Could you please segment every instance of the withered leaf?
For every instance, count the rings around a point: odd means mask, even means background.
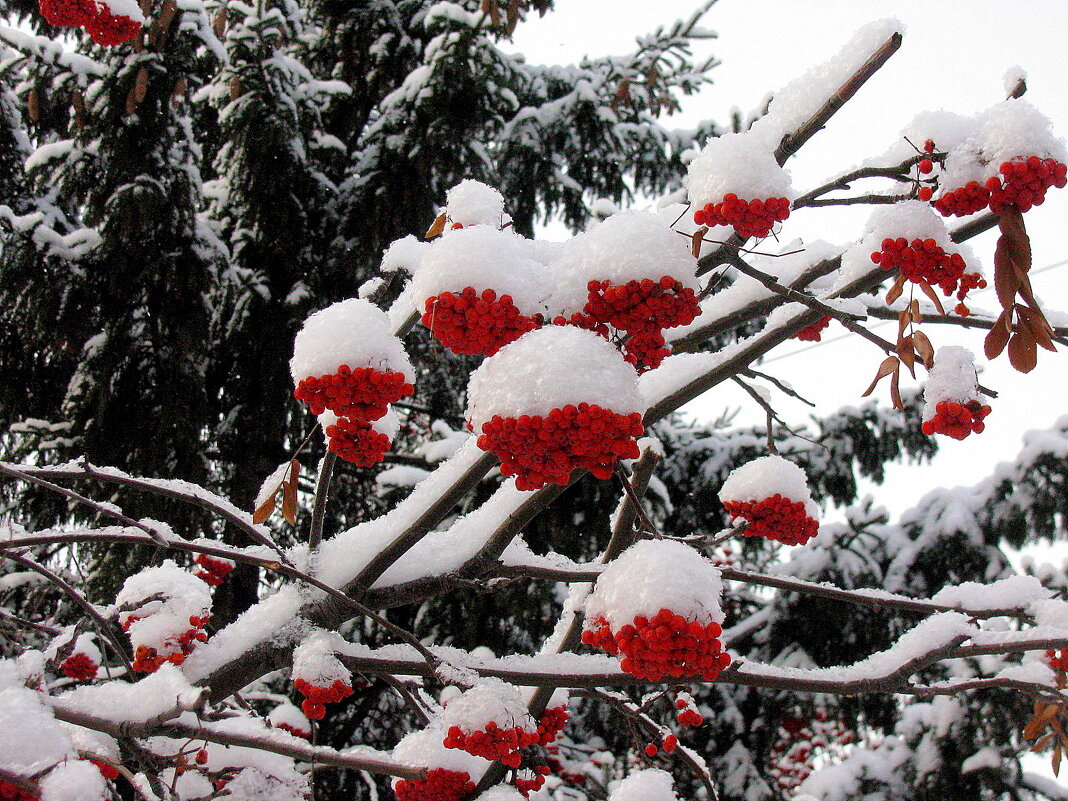
[[[298,482],[300,463],[296,460],[291,460],[289,475],[286,481],[283,482],[282,487],[283,496],[282,501],[282,510],[284,518],[290,525],[294,525],[296,521],[298,492]]]
[[[1013,206],[1003,207],[999,213],[999,228],[1003,236],[1008,238],[1009,254],[1014,265],[1019,272],[1025,274],[1032,268],[1032,258],[1030,242],[1022,213]]]
[[[911,321],[918,324],[923,322],[923,318],[920,309],[918,300],[914,299],[909,303],[909,310]]]
[[[896,351],[901,361],[908,369],[911,375],[915,377],[914,365],[916,360],[912,335],[898,339]]]
[[[933,365],[934,359],[934,348],[928,337],[921,331],[915,331],[912,336],[913,341],[916,351],[926,368],[930,370]]]
[[[895,356],[890,356],[883,360],[879,367],[875,378],[865,392],[860,397],[866,397],[872,393],[881,379],[897,371],[900,364],[899,359]]]
[[[887,293],[885,301],[888,305],[892,304],[901,296],[905,280],[903,276],[899,275],[890,289]]]
[[[446,214],[443,212],[437,216],[431,226],[427,231],[424,237],[426,239],[431,239],[441,235],[444,230],[446,222]]]
[[[1012,265],[1012,260],[1010,252],[1011,245],[1007,237],[1003,235],[997,241],[994,256],[994,285],[999,302],[1004,309],[1010,309],[1015,302],[1016,293],[1019,286],[1019,279]]]
[[[278,490],[277,488],[260,506],[255,509],[252,516],[252,520],[254,524],[262,524],[268,519],[275,509]]]
[[[910,321],[909,310],[902,310],[899,315],[898,320],[898,331],[897,335],[899,340],[901,338]]]
[[[692,254],[695,259],[699,258],[704,235],[708,232],[709,228],[706,226],[702,226],[696,230],[692,236],[691,243],[691,250]]]
[[[1023,731],[1023,738],[1029,740],[1038,737],[1048,726],[1050,720],[1057,715],[1058,708],[1054,705],[1045,703],[1040,701],[1036,701],[1035,706],[1035,713],[1028,722]]]
[[[1011,324],[1008,317],[1009,311],[1002,312],[984,339],[984,352],[988,360],[994,360],[1000,355],[1008,342],[1011,331]]]
[[[1056,736],[1055,734],[1051,732],[1043,736],[1034,743],[1030,750],[1033,752],[1039,752],[1050,746]]]
[[[1059,776],[1059,771],[1062,754],[1062,745],[1059,740],[1054,743],[1052,761],[1052,769],[1055,776]]]
[[[919,285],[924,294],[930,299],[940,314],[944,316],[946,312],[939,297],[932,287],[924,281],[920,281]]]
[[[891,394],[891,398],[894,408],[900,411],[904,411],[905,408],[900,395],[900,372],[896,370],[892,373],[890,386]]]
[[[1028,330],[1022,326],[1017,325],[1015,332],[1009,339],[1007,349],[1010,363],[1015,370],[1022,373],[1027,373],[1034,369],[1037,363],[1037,346],[1035,341]]]
[[[1028,307],[1016,305],[1018,321],[1026,327],[1038,345],[1049,351],[1057,352],[1051,336],[1051,330],[1048,322],[1042,313]]]

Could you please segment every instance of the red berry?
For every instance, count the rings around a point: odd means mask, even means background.
[[[921,174],[928,174],[932,172],[934,167],[932,159],[922,159],[918,164],[918,169]]]
[[[662,748],[664,752],[669,753],[673,752],[676,748],[678,744],[678,739],[673,733],[665,738],[662,744]]]
[[[930,201],[933,195],[933,188],[926,186],[919,188],[918,193],[918,198],[923,201]]]
[[[422,322],[445,347],[458,354],[493,355],[502,347],[541,325],[541,316],[527,317],[520,312],[509,295],[497,296],[493,289],[485,289],[480,293],[470,285],[459,293],[445,292],[426,300]]]
[[[114,14],[101,3],[97,3],[97,14],[85,22],[85,28],[91,39],[98,44],[106,46],[114,46],[125,42],[133,38],[140,32],[142,24],[122,14]]]
[[[818,533],[818,522],[808,515],[805,502],[800,501],[796,502],[777,494],[768,498],[756,501],[728,501],[723,504],[733,520],[744,519],[748,524],[743,532],[745,536],[760,536],[790,545],[804,544]]]
[[[655,757],[658,752],[658,747],[654,744],[651,743],[646,745],[644,750],[647,756],[651,757]]]

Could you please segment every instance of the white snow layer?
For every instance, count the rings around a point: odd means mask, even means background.
[[[403,373],[408,383],[414,383],[414,371],[402,343],[392,332],[387,315],[368,301],[360,298],[353,298],[332,305],[311,315],[295,338],[293,356],[290,362],[291,373],[295,384],[306,378],[335,373],[341,365],[348,365],[351,369],[366,368]]]
[[[40,783],[40,801],[98,801],[110,797],[105,781],[97,766],[87,760],[72,760],[59,765],[45,776]]]
[[[710,139],[699,155],[689,166],[686,184],[689,201],[697,208],[721,201],[726,193],[733,193],[744,200],[784,197],[792,201],[795,197],[788,172],[775,161],[773,151],[778,142],[770,143],[762,137],[746,133],[732,133]]]
[[[455,725],[466,733],[486,730],[486,725],[492,721],[501,729],[521,728],[526,731],[534,731],[536,726],[527,709],[518,689],[500,680],[490,680],[474,686],[448,702],[441,716],[442,725],[447,730]]]
[[[500,228],[504,218],[504,197],[498,190],[480,182],[469,179],[460,182],[446,193],[446,215],[450,221],[464,226],[481,225]]]
[[[652,617],[664,607],[688,620],[695,620],[706,625],[710,622],[722,623],[724,617],[720,604],[722,585],[719,571],[711,561],[692,548],[674,540],[642,540],[632,546],[604,569],[586,603],[586,615],[589,620],[604,618],[614,630],[631,623],[637,615]]]
[[[472,374],[468,387],[467,418],[474,432],[481,431],[483,424],[495,416],[546,415],[553,409],[583,402],[594,404],[621,414],[645,411],[647,404],[639,391],[636,371],[609,342],[592,332],[569,326],[549,326],[529,332],[488,359]]]
[[[431,768],[443,768],[447,770],[469,774],[476,781],[491,764],[488,760],[470,754],[460,749],[446,749],[443,743],[446,733],[438,719],[430,723],[427,728],[414,731],[403,738],[392,751],[392,757],[401,764],[426,765]],[[393,779],[394,787],[398,780]]]
[[[965,403],[978,398],[977,375],[974,363],[974,356],[970,350],[959,346],[943,346],[936,351],[933,365],[924,388],[924,401],[923,420],[930,420],[935,416],[937,404],[944,401]]]
[[[608,801],[679,801],[673,787],[673,779],[670,773],[661,769],[649,768],[632,773],[616,785],[609,794]]]
[[[810,517],[816,517],[819,511],[811,497],[806,476],[802,468],[778,455],[773,454],[755,459],[733,470],[721,486],[719,497],[722,502],[746,502],[763,500],[777,494],[793,502],[803,502]]]

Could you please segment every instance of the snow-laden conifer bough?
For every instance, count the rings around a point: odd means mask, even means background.
[[[780,343],[830,316],[886,352],[874,382],[891,375],[894,405],[901,404],[901,366],[928,370],[921,432],[959,438],[982,431],[988,413],[971,352],[955,347],[933,348],[915,286],[942,312],[934,287],[963,299],[981,280],[977,259],[958,243],[984,227],[1002,226],[994,277],[1004,309],[999,319],[977,311],[968,324],[990,329],[985,350],[993,358],[1007,345],[1014,367],[1034,367],[1034,350],[1062,340],[1029,291],[1023,215],[1065,182],[1064,149],[1035,108],[1013,98],[973,118],[922,114],[908,129],[916,154],[893,147],[878,173],[855,171],[801,196],[783,165],[899,46],[900,26],[886,20],[860,31],[839,56],[783,89],[751,130],[714,139],[692,158],[685,205],[615,214],[557,247],[531,241],[510,230],[505,198],[493,188],[467,180],[450,191],[430,245],[405,237],[386,251],[382,269],[411,279],[388,313],[370,302],[371,290],[313,313],[296,336],[290,365],[296,396],[319,419],[328,450],[361,470],[382,461],[411,417],[401,404],[419,385],[402,338],[417,319],[453,353],[485,356],[466,384],[468,437],[451,429],[435,467],[390,512],[319,541],[334,459],[323,458],[315,493],[311,544],[280,548],[265,526],[203,488],[89,465],[0,465],[6,475],[60,492],[118,524],[31,533],[11,524],[0,552],[86,611],[97,631],[51,628],[52,645],[0,661],[0,799],[102,800],[126,782],[144,799],[294,799],[308,796],[312,764],[387,775],[399,801],[510,801],[567,797],[616,757],[585,753],[566,723],[582,698],[616,712],[634,734],[629,776],[606,786],[608,801],[678,801],[670,768],[685,767],[708,800],[761,785],[737,754],[706,761],[688,730],[732,713],[701,694],[707,683],[839,696],[875,693],[953,695],[989,687],[1020,691],[1036,701],[1031,738],[1065,716],[1065,661],[1026,654],[1068,647],[1068,605],[1034,575],[945,587],[928,599],[909,592],[910,563],[925,543],[905,532],[934,508],[973,508],[995,485],[979,486],[970,497],[933,493],[896,531],[887,588],[834,587],[816,578],[839,546],[844,525],[819,526],[809,478],[797,463],[776,453],[748,458],[719,483],[718,496],[733,525],[716,534],[672,529],[642,507],[658,448],[645,429],[723,380],[759,381],[754,363]],[[528,655],[471,652],[415,636],[380,613],[385,609],[424,603],[456,588],[528,577],[556,579],[562,612],[551,634]],[[848,665],[826,666],[750,655],[777,599],[739,620],[742,595],[723,580],[921,616],[889,645]],[[622,492],[607,549],[592,562],[532,550],[519,533],[544,507],[587,472],[602,483],[617,477]],[[901,184],[852,246],[804,243],[780,261],[745,249],[747,239],[785,232],[791,209],[834,203],[827,195],[874,174]],[[29,556],[33,547],[80,542],[151,545],[198,556],[199,574],[169,560],[129,576],[109,607],[93,607],[70,582]],[[309,744],[315,723],[354,693],[358,676],[388,681],[421,722],[390,751]],[[94,501],[59,485],[82,477],[139,488],[203,507],[263,543],[252,548],[180,539],[163,522],[130,520],[110,501]],[[834,755],[838,763],[813,771],[809,751],[782,748],[771,779],[825,801],[915,747],[903,735]],[[235,563],[255,565],[282,578],[260,603],[209,637],[212,594]],[[762,571],[713,564],[711,548],[739,534],[785,545]],[[861,325],[875,301],[857,299],[896,275],[887,299],[900,323],[897,342],[884,341]],[[1006,481],[1068,443],[1068,421],[1053,436],[1030,444]],[[288,462],[268,477],[256,507],[300,489]],[[113,23],[75,22],[77,8],[41,4],[46,16],[116,36]],[[501,481],[489,498],[454,509],[499,463]],[[715,293],[698,277],[732,265],[739,275]],[[949,230],[928,203],[945,217],[990,209],[992,216]],[[937,699],[906,723],[921,730],[942,712]],[[126,633],[134,674],[122,668],[114,627]],[[131,8],[100,4],[98,12],[144,22]],[[999,754],[975,754],[972,768],[1001,765]],[[718,335],[744,324],[751,332],[725,343]]]

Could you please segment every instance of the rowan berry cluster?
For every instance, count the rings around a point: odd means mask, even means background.
[[[486,289],[479,293],[469,285],[459,293],[443,292],[426,300],[422,322],[445,347],[457,354],[493,355],[502,347],[541,325],[540,316],[531,317],[521,314],[510,295],[497,296],[494,290]]]
[[[824,316],[821,319],[802,329],[795,334],[793,338],[802,341],[821,342],[822,331],[828,327],[831,319],[831,316]]]
[[[207,554],[198,554],[193,561],[202,568],[194,575],[213,587],[220,585],[233,570],[236,565],[230,560],[211,556]]]
[[[162,653],[154,647],[144,644],[136,645],[132,665],[134,670],[147,673],[155,672],[161,665],[167,662],[177,665],[183,664],[185,657],[195,649],[197,642],[207,642],[208,634],[203,630],[210,618],[210,614],[206,613],[202,616],[189,616],[190,628],[175,637],[168,637],[163,644],[166,653]],[[130,627],[139,617],[131,615],[122,622],[123,631],[129,631]]]
[[[1046,655],[1049,666],[1055,670],[1068,671],[1068,649],[1055,650],[1051,649],[1046,651]]]
[[[515,781],[516,789],[525,797],[529,797],[530,792],[540,790],[545,783],[545,776],[551,772],[549,765],[537,765],[532,768],[533,775],[531,778],[527,778],[516,776]]]
[[[1068,166],[1051,158],[1041,159],[1036,156],[1002,163],[999,168],[1000,179],[997,175],[988,179],[986,186],[990,193],[989,208],[996,213],[1004,206],[1013,206],[1022,213],[1033,207],[1043,203],[1047,189],[1051,187],[1062,188],[1068,183]]]
[[[640,413],[620,414],[593,404],[581,403],[554,409],[547,415],[495,416],[484,424],[478,440],[478,448],[493,452],[501,461],[501,473],[506,476],[516,476],[516,487],[521,490],[539,489],[549,483],[566,486],[573,470],[586,469],[599,479],[610,478],[616,459],[635,459],[641,454],[635,440],[645,432]]]
[[[943,434],[958,440],[963,440],[972,433],[981,433],[985,428],[984,420],[990,413],[991,407],[976,400],[971,400],[964,403],[948,400],[937,402],[935,415],[922,423],[922,430],[925,435]]]
[[[336,421],[325,428],[329,449],[345,460],[359,467],[370,467],[382,461],[391,444],[390,439],[387,435],[372,428],[370,424],[362,420],[339,417]]]
[[[769,772],[784,790],[793,790],[812,773],[814,752],[835,749],[853,742],[854,736],[841,720],[830,718],[824,711],[817,711],[810,720],[790,714],[784,717],[777,732],[777,738],[772,747],[771,761]]]
[[[311,735],[311,732],[288,723],[275,724],[274,728],[285,731],[295,736],[305,739],[309,739]]]
[[[308,377],[300,381],[294,391],[294,397],[308,405],[313,414],[319,415],[328,409],[338,416],[367,421],[377,420],[387,413],[389,404],[408,396],[415,390],[402,373],[364,368],[352,369],[343,363],[335,373],[316,377]]]
[[[554,741],[565,726],[569,718],[566,706],[562,705],[545,710],[541,717],[537,727],[538,742],[545,747]]]
[[[398,801],[460,801],[475,791],[476,784],[470,779],[469,773],[448,770],[443,768],[434,768],[429,770],[425,779],[410,780],[402,779],[395,784],[394,789]]]
[[[0,779],[0,801],[39,801],[38,796],[28,790],[24,790],[20,786],[2,779]]]
[[[314,685],[302,678],[294,679],[294,687],[305,697],[300,708],[309,719],[320,720],[325,716],[325,704],[339,702],[353,693],[352,687],[340,679],[335,679],[330,686],[322,687]]]
[[[906,280],[940,287],[946,295],[951,294],[957,287],[966,266],[962,256],[957,253],[949,254],[932,238],[923,239],[915,238],[911,242],[903,237],[896,238],[885,238],[881,243],[882,250],[871,253],[871,260],[886,270],[899,269]]]
[[[987,206],[990,199],[989,189],[976,181],[971,181],[963,186],[945,192],[933,202],[934,208],[944,216],[966,216],[976,213]]]
[[[94,0],[38,0],[41,13],[50,24],[63,27],[84,27],[93,41],[100,45],[111,46],[120,44],[133,38],[141,30],[142,24],[127,16],[113,14],[107,6]]]
[[[655,682],[668,677],[694,676],[713,682],[721,671],[730,664],[730,656],[722,651],[722,645],[719,639],[722,629],[718,623],[703,624],[697,621],[689,621],[667,609],[662,609],[650,619],[644,616],[636,616],[632,624],[626,624],[614,633],[604,617],[591,621],[593,627],[583,632],[582,642],[615,655],[622,655],[621,667],[626,673]]]
[[[98,665],[91,657],[81,652],[75,652],[65,659],[61,666],[63,673],[69,678],[79,681],[88,681],[96,678],[98,670]]]
[[[790,212],[790,201],[784,197],[775,197],[764,199],[741,200],[735,193],[726,193],[721,202],[708,204],[694,212],[695,224],[708,226],[731,225],[740,236],[761,238],[768,235],[775,223],[788,219]]]
[[[446,748],[462,749],[468,753],[490,760],[498,760],[509,767],[518,768],[521,761],[519,749],[540,743],[540,737],[536,731],[526,731],[522,727],[500,728],[495,721],[488,721],[485,730],[464,731],[458,726],[451,726],[443,742]]]
[[[679,710],[676,717],[677,722],[682,726],[697,727],[703,724],[704,718],[697,710],[691,699],[681,697],[676,699],[675,704],[677,710]]]
[[[788,545],[804,544],[818,533],[818,522],[809,515],[804,501],[793,501],[778,494],[756,501],[726,501],[723,505],[733,520],[743,519],[748,523],[743,533],[747,536],[758,536],[781,542]]]
[[[970,310],[963,302],[968,293],[973,289],[981,289],[987,286],[986,280],[977,272],[975,273],[964,273],[961,277],[956,294],[959,302],[954,309],[957,314],[963,317],[970,315]]]

